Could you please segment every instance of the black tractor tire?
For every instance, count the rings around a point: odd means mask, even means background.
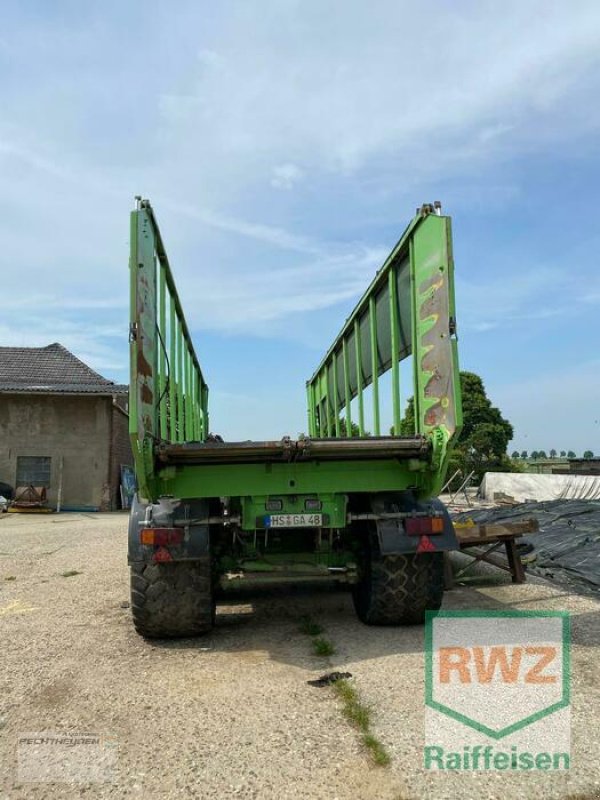
[[[215,612],[210,559],[170,563],[147,563],[131,565],[131,605],[134,627],[139,634],[148,638],[168,638],[196,636],[210,631],[214,625]]]
[[[443,553],[410,553],[394,555],[381,555],[376,537],[371,539],[360,563],[360,582],[353,587],[353,597],[356,613],[360,620],[367,625],[389,626],[424,624],[426,610],[438,611],[443,600],[444,584]]]

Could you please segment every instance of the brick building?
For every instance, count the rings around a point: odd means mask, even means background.
[[[40,348],[0,347],[0,480],[15,487],[32,485],[46,487],[49,506],[56,507],[59,500],[62,509],[114,510],[120,507],[120,465],[131,466],[133,462],[128,433],[127,398],[128,388],[105,379],[77,358],[59,343]]]

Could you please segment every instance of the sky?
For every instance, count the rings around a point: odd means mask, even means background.
[[[0,345],[40,346],[59,341],[108,378],[128,382],[128,235],[134,195],[149,197],[155,209],[200,361],[211,390],[211,427],[228,439],[274,438],[306,430],[305,382],[419,205],[439,199],[453,221],[460,367],[481,374],[490,397],[516,428],[512,449],[600,450],[600,6],[595,0],[437,3],[342,0],[253,0],[206,2],[3,0],[0,17]]]

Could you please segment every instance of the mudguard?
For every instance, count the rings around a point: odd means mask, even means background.
[[[130,513],[128,533],[128,563],[153,562],[156,548],[151,545],[142,545],[140,541],[140,530],[144,527],[164,528],[183,527],[184,537],[182,544],[174,546],[170,545],[168,549],[172,561],[198,560],[208,556],[210,541],[208,524],[184,524],[188,521],[207,519],[209,514],[209,505],[207,500],[183,500],[167,497],[160,498],[157,503],[148,503],[140,501],[136,493],[134,497]]]
[[[437,498],[417,500],[411,492],[374,494],[371,498],[371,509],[374,514],[397,513],[410,515],[411,513],[440,516],[443,520],[443,533],[417,536],[407,534],[402,519],[379,519],[375,520],[381,554],[389,555],[413,552],[436,552],[460,549],[453,524],[445,505]]]

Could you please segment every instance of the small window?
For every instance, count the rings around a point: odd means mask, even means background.
[[[43,487],[50,487],[51,457],[25,456],[19,456],[17,459],[16,487],[28,486]]]

